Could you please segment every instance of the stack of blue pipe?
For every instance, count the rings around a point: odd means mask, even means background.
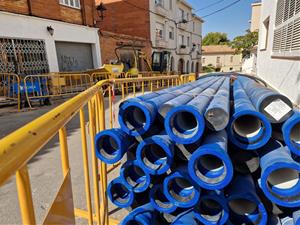
[[[129,213],[120,224],[125,225],[151,225],[158,224],[167,225],[228,224],[291,225],[300,224],[300,113],[285,96],[259,83],[256,79],[247,77],[241,74],[214,74],[197,81],[147,94],[124,101],[120,106],[118,119],[121,128],[106,130],[97,134],[95,140],[97,158],[108,164],[113,164],[122,160],[119,177],[109,183],[107,191],[110,200],[118,207],[128,209]]]

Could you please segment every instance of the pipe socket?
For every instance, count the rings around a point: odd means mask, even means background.
[[[136,153],[137,160],[141,167],[148,173],[152,175],[160,175],[166,173],[170,168],[173,162],[174,158],[174,144],[167,135],[155,135],[144,140],[138,145]]]
[[[160,184],[158,184],[151,188],[150,193],[150,202],[153,207],[153,208],[162,213],[172,213],[178,208],[168,200],[165,195],[163,191],[163,186]]]
[[[209,135],[205,138],[203,143],[192,155],[188,163],[188,171],[191,178],[201,187],[210,190],[218,190],[222,189],[228,185],[232,179],[233,175],[233,167],[230,159],[227,153],[227,135],[224,130],[219,132]]]
[[[134,191],[132,192],[140,193],[145,191],[149,187],[151,179],[149,174],[141,167],[137,161],[128,161],[124,164],[123,164],[120,170],[120,177],[123,183],[128,189]]]
[[[112,203],[121,208],[125,208],[129,207],[133,204],[134,200],[134,193],[127,188],[122,182],[122,180],[118,177],[110,182],[107,189],[107,194]]]
[[[184,168],[178,168],[175,172],[166,177],[163,183],[163,190],[165,195],[169,201],[177,207],[185,208],[189,208],[192,207],[197,204],[198,201],[200,197],[200,191],[192,182],[187,174],[186,169]]]
[[[284,140],[286,144],[293,153],[299,156],[300,156],[300,112],[298,111],[294,113],[294,115],[285,122],[282,127],[282,131]]]
[[[124,132],[120,129],[111,129],[109,130],[105,130],[97,134],[95,138],[95,142],[96,154],[99,159],[105,163],[110,164],[116,163],[117,162],[121,160],[124,155],[131,147],[134,143],[134,140]]]

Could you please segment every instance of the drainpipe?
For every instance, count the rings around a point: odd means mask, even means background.
[[[32,17],[32,4],[31,0],[27,0],[28,9],[30,17],[31,15]]]
[[[81,6],[81,10],[82,20],[83,25],[87,25],[86,20],[85,4],[85,0],[81,0],[80,2]],[[95,4],[94,2],[93,4]]]

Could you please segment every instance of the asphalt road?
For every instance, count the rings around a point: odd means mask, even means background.
[[[29,170],[37,225],[42,223],[52,202],[53,201],[62,181],[62,175],[58,137],[56,135],[29,163]],[[77,115],[67,125],[68,140],[69,154],[74,202],[76,208],[86,209],[86,203],[84,181],[84,175],[82,159],[81,141],[80,136],[79,116]],[[12,177],[4,186],[0,187],[0,224],[10,225],[15,224],[21,224],[20,211],[18,202],[18,198],[16,190],[15,177]],[[19,113],[14,110],[0,110],[0,138],[4,137],[11,132],[17,129],[55,107],[58,103],[54,105],[42,107],[35,110]],[[127,214],[126,210],[121,210],[110,204],[109,209],[110,217],[119,220]],[[119,171],[117,169],[108,176],[110,180],[118,175]],[[117,115],[118,104],[121,97],[117,97],[115,108],[115,115]],[[86,220],[77,219],[76,224],[87,224]],[[89,136],[87,135],[88,146],[90,146]],[[108,116],[106,116],[106,123],[108,128]],[[87,110],[85,110],[86,122],[87,120]],[[93,174],[90,168],[90,177]],[[106,115],[108,115],[108,111],[106,108]],[[106,107],[108,105],[106,98]],[[89,126],[86,123],[86,128]]]

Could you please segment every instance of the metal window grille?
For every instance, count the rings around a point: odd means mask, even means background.
[[[49,73],[49,67],[46,53],[45,44],[44,40],[34,40],[18,39],[0,38],[0,73],[14,73],[24,75],[31,75],[38,74]]]

